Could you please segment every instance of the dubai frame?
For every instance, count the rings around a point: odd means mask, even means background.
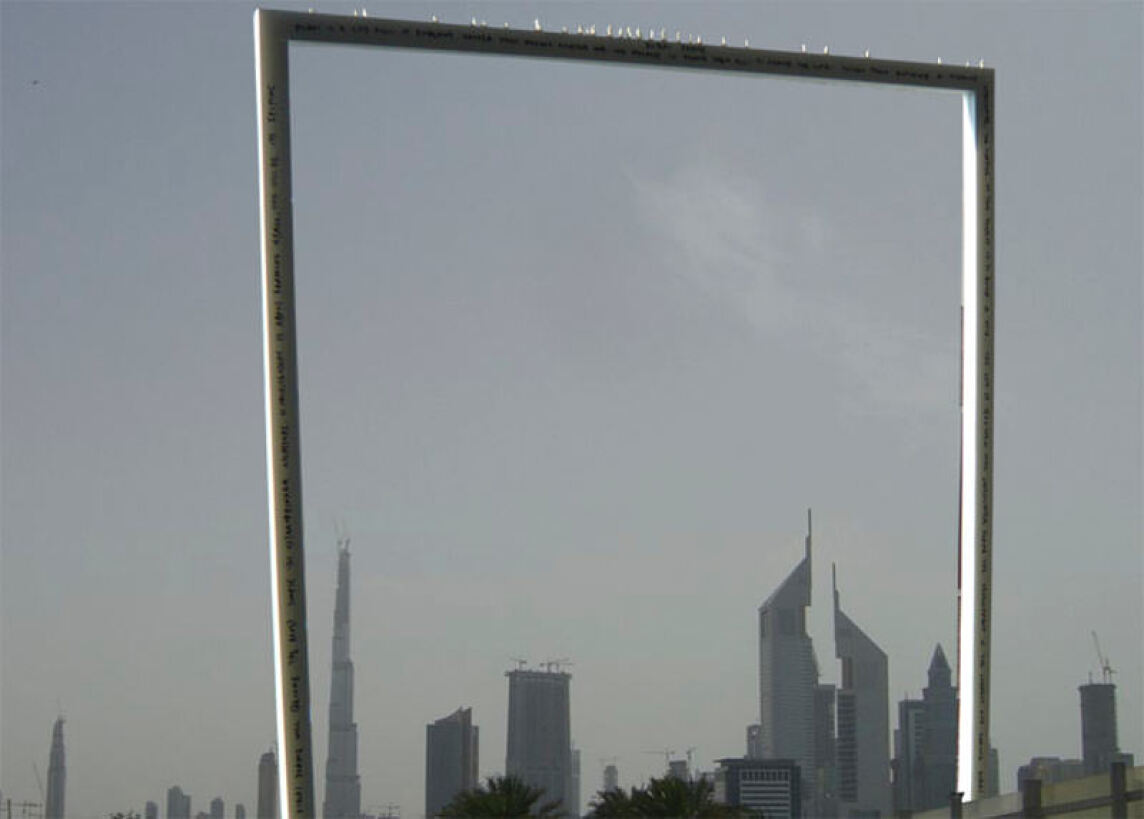
[[[295,308],[289,89],[289,43],[299,42],[430,50],[718,72],[848,83],[871,83],[958,92],[962,100],[962,330],[959,549],[958,683],[960,692],[957,787],[970,801],[985,795],[989,730],[994,334],[994,73],[992,69],[821,54],[796,53],[666,40],[649,32],[641,37],[520,30],[258,9],[254,16],[259,144],[260,217],[269,510],[278,746],[280,750],[279,803],[283,817],[314,817],[314,800],[304,575]]]

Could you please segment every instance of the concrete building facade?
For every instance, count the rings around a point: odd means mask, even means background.
[[[508,717],[505,774],[518,777],[528,785],[543,790],[542,802],[560,800],[565,812],[572,807],[572,766],[570,716],[570,674],[565,672],[517,669],[505,673],[509,680]]]
[[[479,727],[472,724],[472,708],[458,708],[455,712],[426,726],[426,754],[425,817],[435,817],[458,793],[477,787],[479,758]]]
[[[1081,706],[1082,738],[1082,754],[1085,773],[1091,775],[1106,773],[1119,753],[1117,729],[1115,685],[1110,682],[1086,684],[1079,687]]]
[[[731,758],[718,760],[714,784],[716,801],[746,809],[750,815],[763,816],[767,819],[797,819],[802,816],[801,774],[797,764],[790,760]]]

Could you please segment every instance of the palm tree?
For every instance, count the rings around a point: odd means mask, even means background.
[[[632,802],[632,796],[620,788],[612,790],[598,792],[590,805],[589,819],[618,819],[638,816]],[[632,788],[633,795],[636,789]]]
[[[590,817],[601,819],[616,817],[670,817],[674,819],[728,819],[742,815],[738,808],[714,802],[714,789],[710,780],[703,778],[689,782],[670,775],[659,779],[653,778],[645,788],[633,787],[627,795],[622,790],[598,793],[591,807]]]
[[[543,789],[531,787],[515,776],[487,777],[485,785],[459,793],[443,808],[439,816],[443,817],[473,819],[480,817],[558,817],[562,815],[560,811],[560,800],[537,804],[544,793]]]

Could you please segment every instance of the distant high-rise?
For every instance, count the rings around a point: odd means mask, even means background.
[[[895,756],[892,767],[894,775],[893,795],[895,811],[917,811],[943,807],[949,804],[950,795],[956,788],[957,713],[958,703],[957,690],[952,684],[952,673],[940,643],[935,648],[928,670],[928,682],[921,700],[904,699],[898,703],[898,727],[894,733]]]
[[[1075,759],[1063,759],[1055,757],[1033,757],[1028,764],[1020,766],[1017,771],[1017,791],[1022,792],[1026,780],[1037,779],[1046,784],[1052,784],[1082,778],[1086,775],[1084,761]]]
[[[984,795],[986,798],[998,796],[1000,792],[1000,761],[999,752],[997,748],[990,746],[988,750],[988,759],[986,784]]]
[[[603,771],[603,788],[604,792],[611,792],[619,790],[619,782],[618,769],[615,764],[607,764]]]
[[[762,757],[769,759],[788,759],[796,763],[807,785],[812,782],[815,758],[814,739],[815,688],[819,677],[812,642],[806,630],[806,609],[811,603],[811,517],[808,509],[808,530],[805,542],[805,557],[758,609],[759,625],[760,744]],[[801,792],[808,795],[812,790],[806,786]]]
[[[926,711],[924,701],[906,698],[898,702],[898,725],[893,734],[894,757],[891,764],[893,804],[895,815],[923,810],[927,806],[925,792],[925,758],[924,754],[926,723]]]
[[[840,807],[845,814],[877,811],[885,817],[891,810],[889,744],[888,665],[887,656],[841,609],[836,581],[834,587],[834,623],[836,656],[841,660],[842,679],[837,694],[837,793]]]
[[[340,538],[338,542],[338,560],[337,587],[333,623],[332,667],[329,710],[329,735],[323,819],[357,819],[360,815],[361,788],[357,768],[357,727],[353,719],[353,666],[350,656],[350,555],[348,538]]]
[[[1082,735],[1082,753],[1085,771],[1089,775],[1107,773],[1114,756],[1119,753],[1117,731],[1115,685],[1111,683],[1091,683],[1080,686]]]
[[[257,806],[256,819],[278,819],[278,778],[276,756],[273,749],[262,754],[259,761],[258,773]]]
[[[236,803],[234,809],[234,819],[246,819],[246,813],[244,805],[241,803]]]
[[[958,731],[958,691],[952,684],[952,670],[939,643],[935,648],[928,671],[928,684],[923,691],[923,701],[926,710],[924,750],[925,762],[925,793],[926,807],[941,807],[949,804],[950,794],[956,790],[957,745]]]
[[[225,813],[225,809],[224,800],[220,797],[215,797],[210,804],[210,819],[224,819]]]
[[[45,819],[63,819],[65,811],[66,773],[63,728],[64,720],[62,716],[55,721],[52,732],[47,780],[47,789],[45,795],[46,802],[44,815]]]
[[[518,670],[506,672],[509,682],[506,774],[517,777],[529,785],[543,790],[542,803],[558,799],[566,812],[572,807],[572,776],[570,716],[570,674],[559,671]]]
[[[190,795],[184,793],[180,786],[174,786],[168,789],[167,796],[167,819],[190,819],[191,803]]]
[[[745,808],[749,816],[762,816],[768,819],[799,819],[802,815],[801,775],[796,765],[790,760],[732,758],[717,760],[718,767],[714,776],[715,799],[725,804]]]
[[[145,804],[144,815],[144,819],[159,819],[159,808],[157,803],[153,801],[147,801]]]
[[[477,787],[479,755],[479,728],[472,724],[471,708],[459,708],[457,711],[426,726],[426,757],[425,816],[432,819],[459,793]]]

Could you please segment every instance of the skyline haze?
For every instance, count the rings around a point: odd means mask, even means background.
[[[954,95],[449,55],[292,46],[292,72],[307,587],[315,774],[326,758],[338,523],[354,538],[354,683],[362,810],[397,802],[410,818],[424,805],[425,724],[464,703],[482,729],[481,777],[502,769],[507,718],[504,676],[514,659],[572,658],[571,739],[582,752],[583,806],[600,783],[600,759],[616,757],[623,786],[662,772],[652,749],[697,747],[697,766],[743,752],[744,727],[759,720],[758,606],[801,559],[804,509],[815,509],[815,570],[808,621],[826,683],[837,682],[827,564],[836,563],[848,613],[889,656],[890,704],[919,689],[936,643],[955,648],[960,112]],[[255,804],[258,758],[274,739],[258,286],[256,157],[251,3],[0,4],[0,258],[3,276],[0,304],[0,791],[34,800],[54,718],[67,714],[68,810],[138,810],[177,784],[196,801]],[[531,26],[653,24],[760,47],[952,61],[983,59],[997,71],[998,225],[993,745],[1002,753],[1002,791],[1013,790],[1015,767],[1035,755],[1080,756],[1079,686],[1097,667],[1090,632],[1096,631],[1116,670],[1121,750],[1144,753],[1141,473],[1142,68],[1141,3],[857,4],[366,4],[372,16]]]

